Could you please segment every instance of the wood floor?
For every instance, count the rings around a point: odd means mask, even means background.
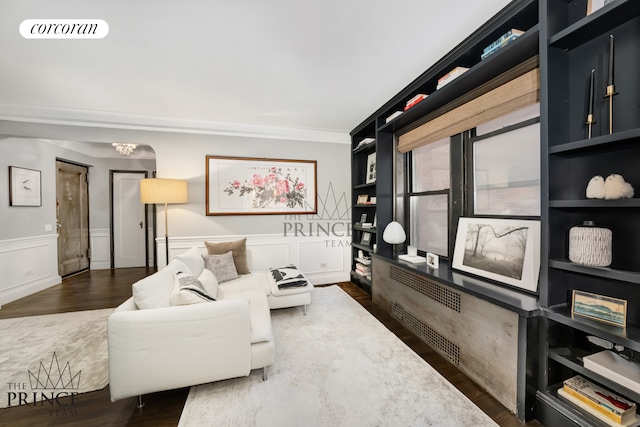
[[[145,406],[138,410],[136,398],[125,399],[112,403],[109,397],[109,386],[102,390],[79,395],[73,409],[64,410],[61,405],[53,409],[41,406],[22,406],[0,410],[0,426],[12,427],[17,426],[126,426],[173,427],[177,425],[189,388],[145,395]],[[115,307],[131,296],[131,284],[154,271],[143,268],[91,271],[67,278],[60,284],[30,296],[3,306],[0,310],[0,319]],[[497,423],[506,427],[542,427],[535,419],[525,424],[517,420],[509,411],[451,364],[431,349],[394,319],[373,304],[369,295],[350,282],[338,284],[343,289],[420,356],[429,363]]]

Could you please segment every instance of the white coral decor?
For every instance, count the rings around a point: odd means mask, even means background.
[[[617,174],[612,174],[607,177],[604,184],[605,194],[605,199],[611,199],[632,198],[634,195],[634,190],[632,186],[627,181],[626,183],[624,179],[621,175]]]
[[[603,177],[598,175],[591,178],[586,189],[586,197],[589,199],[605,199],[605,181]]]

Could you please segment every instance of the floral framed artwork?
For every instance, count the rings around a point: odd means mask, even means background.
[[[464,217],[459,219],[452,264],[453,268],[486,278],[532,293],[537,293],[540,262],[540,221],[531,220],[486,218],[472,218]]]
[[[42,205],[41,200],[41,171],[29,169],[13,166],[9,166],[9,206],[24,206],[39,207]]]
[[[297,160],[212,156],[206,157],[206,215],[214,215],[311,214],[317,213],[317,193],[316,189],[317,171],[317,162],[313,160]]]

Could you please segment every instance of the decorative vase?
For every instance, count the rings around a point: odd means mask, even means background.
[[[569,232],[569,260],[574,263],[588,266],[599,267],[606,267],[610,265],[612,261],[612,233],[610,229],[598,227],[595,221],[585,221],[580,225],[572,227]]]

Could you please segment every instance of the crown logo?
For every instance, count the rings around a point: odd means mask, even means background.
[[[337,220],[350,219],[351,208],[348,204],[346,194],[343,193],[338,199],[332,184],[330,183],[324,198],[318,194],[318,213],[314,215],[307,215],[307,220],[317,220],[321,219],[328,220]],[[308,203],[307,208],[313,208]]]
[[[63,389],[67,390],[71,389],[75,390],[79,388],[81,371],[72,376],[71,369],[68,361],[61,370],[56,353],[54,351],[48,369],[41,361],[36,375],[30,369],[28,371],[31,389]]]

